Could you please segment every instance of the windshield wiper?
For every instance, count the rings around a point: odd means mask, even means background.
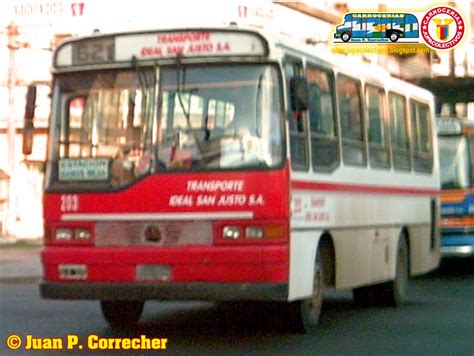
[[[149,142],[149,146],[152,147],[152,135],[150,115],[153,115],[154,109],[154,104],[148,111],[149,101],[153,100],[154,94],[150,100],[150,97],[149,88],[156,89],[156,75],[153,75],[153,83],[149,84],[147,78],[146,72],[139,67],[136,55],[132,56],[131,63],[136,73],[142,97],[142,102],[141,113],[143,114],[144,122],[143,127],[145,139],[144,145],[143,149],[145,150],[147,145],[147,139]],[[153,73],[156,73],[156,62],[155,64]]]
[[[186,92],[184,88],[185,84],[185,79],[186,71],[184,67],[181,69],[181,56],[178,54],[176,57],[177,87],[176,91],[181,109],[185,117],[187,127],[191,134],[195,142],[201,156],[203,156],[203,151],[202,144],[199,139],[195,130],[193,130],[190,119],[190,113],[191,105],[190,105],[192,93],[197,91],[197,89],[191,90],[187,92],[189,92],[188,105],[188,110],[186,110],[185,106],[183,101],[182,94]],[[180,81],[180,75],[182,69],[183,76]]]
[[[260,138],[260,131],[261,111],[262,105],[261,100],[262,90],[261,92],[262,86],[263,74],[260,74],[258,81],[258,83],[256,95],[256,126],[255,128],[256,136]]]
[[[136,56],[132,56],[132,61],[131,59],[132,65],[137,75],[138,80],[139,82],[140,88],[144,94],[145,96],[146,92],[147,87],[148,89],[148,84],[147,80],[146,75],[144,75],[143,71],[141,71],[139,66],[138,63],[137,58]]]

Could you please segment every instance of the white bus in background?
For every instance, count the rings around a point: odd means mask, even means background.
[[[253,31],[230,28],[205,28],[123,33],[86,37],[64,42],[54,53],[52,109],[45,190],[45,247],[42,254],[44,275],[40,288],[42,297],[61,299],[99,299],[105,319],[114,327],[138,322],[146,300],[245,300],[278,301],[287,304],[293,328],[306,331],[318,323],[325,288],[352,289],[357,303],[398,306],[406,299],[408,277],[432,271],[439,264],[438,203],[439,177],[432,94],[418,87],[360,67],[351,71],[330,58],[322,58],[313,47]]]

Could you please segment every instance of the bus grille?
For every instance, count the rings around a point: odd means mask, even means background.
[[[139,245],[160,246],[180,246],[193,244],[208,245],[212,245],[213,234],[212,223],[204,221],[192,222],[187,221],[157,222],[149,221],[151,222],[122,222],[118,223],[114,222],[101,222],[96,224],[95,239],[96,246],[135,246]]]

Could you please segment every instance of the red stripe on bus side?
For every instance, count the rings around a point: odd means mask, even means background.
[[[298,189],[322,191],[340,192],[363,193],[383,194],[400,195],[427,195],[431,196],[440,194],[440,190],[436,189],[413,188],[371,185],[347,184],[338,183],[316,182],[295,181],[291,181],[291,187],[294,189]]]

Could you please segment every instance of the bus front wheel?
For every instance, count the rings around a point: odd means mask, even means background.
[[[297,332],[305,333],[315,328],[318,324],[321,311],[324,285],[323,264],[322,254],[318,247],[314,269],[313,286],[313,292],[311,296],[305,299],[289,303],[290,312],[289,319],[291,329]]]
[[[349,32],[345,32],[341,34],[341,38],[343,42],[348,42],[351,38],[351,34]]]
[[[116,329],[124,328],[128,326],[132,326],[137,323],[141,316],[144,306],[144,301],[101,301],[101,307],[102,313],[105,319],[109,324],[113,328],[118,328]]]

